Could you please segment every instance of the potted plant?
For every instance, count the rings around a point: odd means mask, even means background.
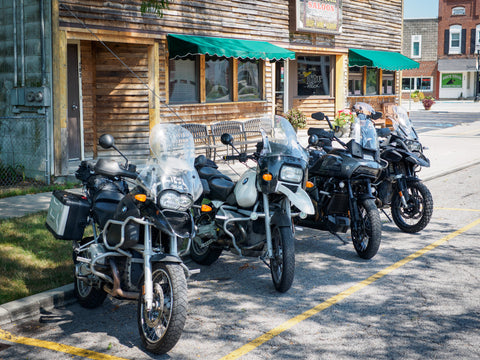
[[[338,111],[337,115],[334,120],[333,123],[334,128],[336,133],[337,133],[337,136],[343,137],[348,136],[350,135],[351,125],[353,123],[354,119],[354,115],[350,110],[346,109]]]
[[[305,115],[301,110],[291,108],[285,115],[285,117],[290,123],[296,132],[299,128],[305,128],[306,124],[306,117]]]
[[[435,99],[433,97],[429,96],[428,96],[422,100],[422,103],[425,109],[426,110],[430,110],[431,106],[435,103]]]
[[[411,92],[411,97],[414,101],[415,102],[421,101],[425,98],[424,93],[418,90],[415,90],[412,94]]]

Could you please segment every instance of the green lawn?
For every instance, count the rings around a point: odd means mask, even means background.
[[[46,210],[35,214],[13,219],[0,220],[0,304],[52,289],[73,282],[72,246],[71,241],[56,240],[45,226]]]

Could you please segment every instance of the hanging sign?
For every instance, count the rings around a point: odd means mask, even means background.
[[[342,0],[318,0],[314,1],[302,0],[296,0],[295,23],[295,30],[301,32],[314,32],[332,34],[339,34],[341,31],[341,4]]]

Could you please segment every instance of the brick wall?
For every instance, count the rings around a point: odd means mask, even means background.
[[[404,19],[403,34],[402,54],[417,61],[437,61],[438,28],[438,19]],[[416,35],[421,35],[421,58],[416,58],[412,57],[412,36]]]

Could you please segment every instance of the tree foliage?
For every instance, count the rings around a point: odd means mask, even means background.
[[[141,12],[144,13],[151,13],[155,14],[160,17],[163,17],[163,10],[168,9],[169,1],[170,0],[142,0],[141,8]]]

